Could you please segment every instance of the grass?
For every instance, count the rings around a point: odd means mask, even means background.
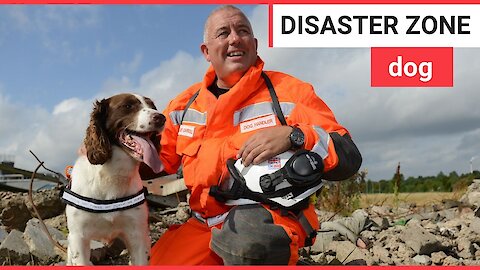
[[[443,199],[459,200],[463,194],[456,192],[427,192],[423,193],[399,193],[398,200],[400,204],[405,203],[407,204],[414,203],[418,206],[422,206],[436,204],[440,203]],[[395,197],[393,193],[381,193],[377,194],[362,194],[360,198],[360,207],[365,208],[369,206],[376,205],[394,206]]]

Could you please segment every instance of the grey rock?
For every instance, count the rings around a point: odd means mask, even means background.
[[[447,220],[451,220],[455,218],[456,217],[458,213],[457,208],[449,208],[451,209],[447,209],[439,211],[438,210],[438,214],[442,217]]]
[[[318,264],[323,265],[329,264],[328,263],[325,253],[320,253],[322,254],[312,255],[310,257],[311,259]]]
[[[459,260],[451,256],[447,256],[443,261],[443,265],[446,266],[460,266],[464,264]]]
[[[45,220],[44,221],[46,225],[57,229],[67,234],[68,231],[67,226],[66,216],[65,213],[62,213],[62,214],[55,217],[50,218]]]
[[[475,249],[473,245],[469,240],[464,238],[459,238],[461,239],[457,239],[457,243],[458,255],[462,258],[468,259],[473,258],[474,252],[475,254]]]
[[[423,228],[434,234],[438,234],[439,233],[439,229],[438,225],[429,221],[428,221],[423,224],[422,225]]]
[[[374,260],[388,264],[390,264],[393,262],[391,257],[390,256],[390,252],[386,249],[383,247],[378,245],[374,245],[372,248],[373,258]]]
[[[24,194],[18,193],[3,193],[0,202],[0,219],[4,225],[11,229],[15,229],[21,231],[25,230],[26,222],[33,217],[25,204],[25,198]]]
[[[464,226],[460,232],[456,234],[456,235],[458,239],[465,238],[472,242],[479,243],[480,243],[480,234],[478,231],[476,222],[472,222],[469,227]]]
[[[33,202],[39,214],[42,219],[46,219],[57,216],[63,213],[64,209],[65,209],[65,205],[60,198],[59,193],[60,195],[60,189],[53,189],[51,190],[45,190],[36,192],[32,194]],[[35,212],[34,211],[31,203],[27,196],[25,196],[25,204],[31,213]]]
[[[388,228],[389,226],[389,222],[387,218],[383,217],[374,217],[370,220],[374,222],[374,226],[382,230]]]
[[[366,231],[363,231],[359,234],[363,237],[370,240],[374,240],[376,238],[377,232],[368,230],[364,230]]]
[[[417,264],[422,265],[430,265],[432,262],[431,258],[429,256],[425,255],[415,255],[417,256],[413,257],[413,261]]]
[[[399,243],[398,247],[397,252],[396,251],[398,257],[401,258],[405,259],[413,257],[415,254],[415,253],[412,249],[408,247],[404,244],[403,243]]]
[[[0,264],[5,265],[24,265],[28,263],[31,259],[28,246],[27,246],[22,237],[23,233],[17,230],[12,230],[0,246]]]
[[[368,255],[366,251],[361,249],[357,247],[349,241],[334,241],[329,244],[329,249],[334,251],[336,254],[336,258],[341,262],[345,264],[347,264],[350,262],[358,260],[365,260]]]
[[[480,266],[480,260],[476,259],[465,259],[464,261],[463,259],[463,264],[467,266]]]
[[[422,226],[421,221],[422,220],[412,219],[410,220],[409,220],[407,224],[408,224],[408,227],[416,226],[420,226],[420,227]]]
[[[29,248],[31,254],[38,258],[42,263],[47,264],[56,260],[58,255],[54,248],[54,243],[49,239],[47,234],[44,232],[38,219],[30,219],[27,223],[23,237],[26,243]],[[62,233],[54,228],[47,226],[48,231],[54,240],[65,240],[66,238]]]
[[[442,250],[442,246],[435,236],[419,226],[414,225],[412,226],[407,226],[407,229],[402,232],[399,236],[401,240],[417,254],[422,255],[428,255],[434,252]]]
[[[466,193],[464,194],[460,200],[461,202],[466,204],[469,205],[473,205],[480,206],[480,179],[474,179],[472,183],[468,188]]]
[[[404,259],[405,258],[399,258],[395,256],[393,256],[393,264],[389,264],[392,265],[401,265],[399,266],[406,265],[415,265],[418,264],[414,262],[412,258],[408,258]]]
[[[466,226],[466,221],[458,218],[454,218],[456,219],[452,219],[445,221],[444,226],[444,227],[449,228],[460,230],[461,229],[465,226]]]
[[[432,263],[438,265],[442,265],[444,260],[447,256],[443,251],[438,251],[440,252],[435,252],[431,254],[431,257]]]
[[[480,235],[480,219],[476,218],[472,220],[469,226],[469,227],[472,231],[474,233],[478,235]]]

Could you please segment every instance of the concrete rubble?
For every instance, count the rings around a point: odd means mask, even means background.
[[[448,200],[424,207],[413,205],[400,205],[396,208],[375,205],[363,210],[367,218],[359,223],[364,227],[359,236],[366,241],[367,247],[363,249],[358,247],[352,240],[351,233],[347,238],[344,231],[327,230],[319,231],[315,245],[300,250],[302,264],[319,265],[422,265],[442,266],[480,265],[480,180],[475,180],[460,201]],[[0,192],[0,265],[65,265],[66,255],[52,244],[40,226],[40,221],[35,218],[25,193]],[[37,192],[33,198],[52,237],[66,248],[68,231],[64,211],[64,206],[58,198],[58,191]],[[189,204],[182,202],[174,208],[158,209],[152,207],[149,221],[153,245],[169,226],[185,222],[191,215]],[[92,261],[97,265],[128,264],[128,252],[120,241],[108,244],[92,241]],[[333,213],[317,210],[320,222],[328,220],[334,221],[342,219]]]

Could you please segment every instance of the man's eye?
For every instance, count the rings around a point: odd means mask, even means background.
[[[241,35],[248,35],[251,33],[246,29],[241,29],[237,32]]]
[[[226,31],[222,31],[224,32],[220,32],[217,36],[218,37],[224,37],[228,36],[228,32]]]

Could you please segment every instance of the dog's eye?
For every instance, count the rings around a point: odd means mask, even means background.
[[[125,103],[124,108],[129,110],[133,108],[133,105],[131,104],[126,104]]]

